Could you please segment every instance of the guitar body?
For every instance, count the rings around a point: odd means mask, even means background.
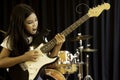
[[[25,66],[26,66],[29,73],[29,80],[34,80],[34,79],[39,72],[41,68],[47,64],[49,64],[55,62],[58,58],[59,57],[51,58],[46,55],[46,54],[41,52],[40,49],[42,46],[42,44],[40,45],[35,49],[40,52],[38,53],[40,54],[36,61],[35,62],[33,61],[29,61],[25,62]]]

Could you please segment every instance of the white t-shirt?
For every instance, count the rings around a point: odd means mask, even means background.
[[[6,37],[1,44],[1,46],[7,49],[12,50],[12,48],[10,46],[10,40],[9,42],[8,37]],[[29,36],[31,37],[27,37],[27,40],[30,45],[31,41],[32,43],[33,37]]]
[[[12,50],[10,46],[10,42],[8,41],[8,37],[6,37],[1,44],[1,46],[7,49]]]
[[[3,41],[1,44],[2,47],[8,49],[12,51],[12,48],[10,46],[10,41],[8,39],[8,35]],[[31,41],[32,43],[33,37],[29,36],[31,37],[27,37],[27,40],[30,45]],[[22,63],[20,65],[23,70],[25,71],[26,69],[25,65]]]

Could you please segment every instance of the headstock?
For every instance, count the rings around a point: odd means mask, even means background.
[[[87,15],[90,17],[97,17],[101,14],[103,10],[109,10],[110,8],[110,4],[108,3],[104,3],[100,5],[99,5],[96,7],[90,8],[88,11]]]

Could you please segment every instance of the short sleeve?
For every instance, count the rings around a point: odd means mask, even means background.
[[[2,46],[2,47],[7,49],[12,50],[10,46],[10,41],[8,41],[8,37],[6,37],[3,41],[0,46]]]

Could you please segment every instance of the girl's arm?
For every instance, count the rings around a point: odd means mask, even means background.
[[[9,56],[11,52],[11,51],[5,48],[3,48],[0,54],[0,68],[10,67],[23,62],[26,61],[30,60],[35,61],[35,60],[38,56],[37,52],[34,50],[26,52],[24,52],[26,53],[22,55],[17,57],[9,57]]]
[[[50,56],[51,57],[53,57],[58,56],[58,52],[59,52],[62,46],[65,41],[65,36],[61,34],[57,34],[55,37],[56,41],[56,45],[53,50]]]

